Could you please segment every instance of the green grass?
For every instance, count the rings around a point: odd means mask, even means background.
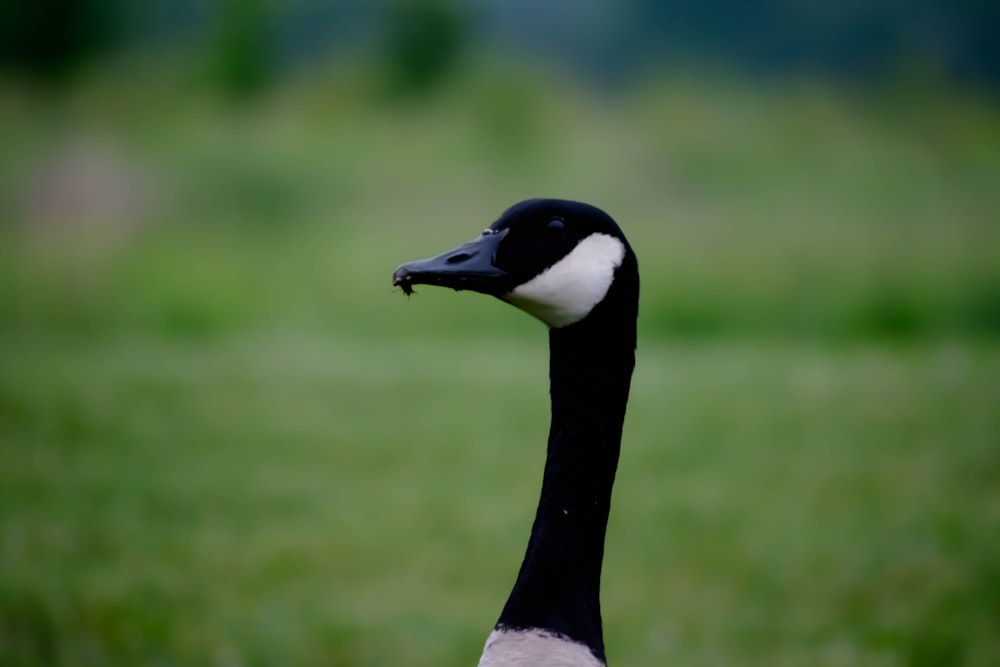
[[[574,197],[604,206],[622,222],[639,256],[643,279],[639,357],[609,535],[604,584],[607,649],[613,665],[996,665],[1000,608],[1000,224],[1000,123],[991,102],[966,96],[874,96],[815,86],[692,85],[681,81],[614,99],[506,74],[470,82],[425,103],[397,110],[373,103],[351,79],[295,84],[243,109],[129,76],[91,82],[52,101],[6,85],[0,89],[0,467],[0,665],[473,665],[519,566],[539,486],[548,413],[544,329],[494,299],[427,288],[409,300],[388,285],[395,264],[449,248],[474,235],[510,203],[535,194]],[[99,197],[59,204],[67,176],[100,175]]]
[[[464,341],[382,341],[272,333],[197,345],[128,336],[68,346],[48,339],[9,340],[2,370],[3,442],[0,649],[4,664],[472,664],[512,581],[527,535],[540,476],[546,425],[545,346],[540,326],[534,344],[477,336]],[[1000,354],[974,345],[942,344],[899,350],[874,345],[841,349],[713,343],[709,345],[643,344],[626,434],[606,561],[605,608],[609,653],[620,665],[699,664],[991,664],[999,647],[994,629],[1000,602],[1000,459],[996,452]]]

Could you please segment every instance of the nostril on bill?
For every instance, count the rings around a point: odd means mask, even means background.
[[[473,256],[468,253],[463,252],[461,253],[457,253],[447,258],[446,261],[447,264],[455,264],[463,262],[471,258]]]

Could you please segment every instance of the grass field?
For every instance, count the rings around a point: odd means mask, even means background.
[[[877,99],[815,87],[764,90],[680,85],[611,103],[513,78],[499,89],[476,86],[401,112],[294,87],[245,110],[192,98],[180,103],[101,81],[68,96],[57,108],[15,90],[0,97],[2,223],[0,227],[0,665],[473,665],[516,573],[537,496],[548,416],[544,329],[521,313],[481,296],[423,289],[409,301],[388,286],[394,265],[450,247],[474,234],[517,198],[542,194],[581,198],[607,207],[629,232],[644,272],[639,355],[610,527],[604,582],[606,640],[613,665],[989,666],[1000,663],[1000,282],[1000,120],[990,104],[966,98]],[[69,214],[49,195],[81,162],[100,175],[102,198],[77,200]]]

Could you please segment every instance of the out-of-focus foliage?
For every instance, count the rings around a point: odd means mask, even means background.
[[[42,81],[62,80],[74,74],[93,57],[106,54],[117,42],[120,16],[112,11],[113,7],[105,0],[39,0],[27,2],[7,2],[0,10],[0,67],[6,67]]]
[[[300,84],[236,110],[214,103],[212,93],[189,94],[110,81],[77,95],[80,112],[52,116],[30,94],[6,96],[3,123],[10,139],[0,161],[7,236],[0,312],[11,325],[79,330],[182,325],[221,332],[290,317],[361,332],[388,326],[398,315],[383,300],[385,265],[358,259],[384,256],[389,263],[434,250],[489,223],[506,205],[528,196],[557,195],[594,201],[611,211],[636,238],[644,277],[641,328],[656,337],[801,336],[829,340],[1000,336],[1000,232],[993,213],[1000,208],[1000,124],[990,102],[969,94],[862,94],[804,84],[750,88],[725,82],[689,84],[675,78],[611,100],[545,76],[504,69],[484,70],[413,107],[384,107],[378,87],[350,72]],[[523,326],[505,310],[475,300],[476,317],[467,318],[448,301],[417,310],[430,334]],[[187,269],[174,271],[178,255]]]
[[[270,81],[275,65],[271,50],[273,46],[273,37],[270,31],[270,4],[260,0],[221,0],[214,20],[216,35],[211,41],[213,51],[211,59],[212,77],[221,90],[233,96],[244,97],[260,92]]]
[[[460,6],[447,0],[398,0],[390,5],[387,42],[385,49],[387,84],[391,95],[404,97],[422,94],[440,85],[456,67],[465,43],[467,31]]]
[[[465,3],[452,0],[299,0],[287,3],[169,0],[130,3],[123,0],[42,0],[8,3],[0,12],[0,51],[8,65],[38,73],[62,71],[116,45],[125,50],[142,50],[151,43],[183,53],[205,41],[221,69],[223,86],[259,86],[274,69],[289,71],[333,54],[347,59],[382,61],[394,90],[417,90],[451,71],[464,46],[481,47],[527,60],[556,62],[584,79],[615,83],[667,68],[696,66],[754,76],[822,76],[883,86],[898,79],[960,81],[995,88],[1000,84],[1000,52],[994,45],[1000,18],[1000,4],[978,0],[873,0],[869,2],[801,2],[797,0],[675,0],[667,3],[654,0],[511,0]]]

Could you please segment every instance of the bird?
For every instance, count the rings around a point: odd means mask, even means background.
[[[548,326],[551,418],[541,492],[525,555],[511,592],[485,644],[478,667],[555,666],[593,667],[606,665],[600,602],[600,582],[607,524],[635,358],[639,287],[638,259],[618,224],[599,207],[562,199],[528,199],[509,208],[472,241],[434,257],[402,264],[393,272],[392,283],[409,296],[419,284],[485,293],[517,307]]]

